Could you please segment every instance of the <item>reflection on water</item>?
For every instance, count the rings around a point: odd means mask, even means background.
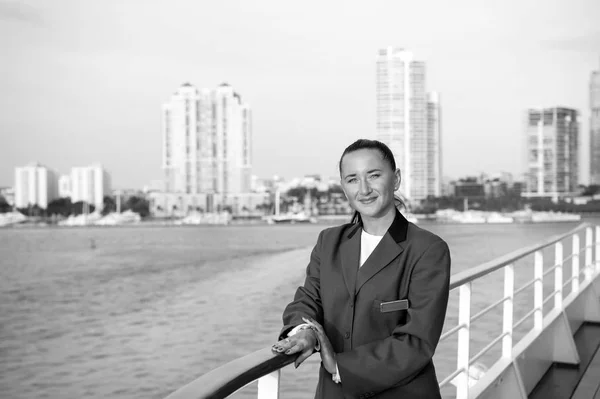
[[[14,229],[0,230],[0,391],[5,398],[160,398],[209,370],[235,358],[272,344],[281,326],[281,312],[302,282],[309,253],[323,225],[166,228]],[[547,225],[473,226],[431,225],[426,226],[448,241],[452,253],[454,273],[551,235],[571,229],[574,224]],[[282,390],[285,398],[309,398],[313,395],[319,358],[315,355],[297,370],[290,366],[283,371]],[[441,345],[435,357],[440,378],[455,364],[455,348],[450,344]],[[478,340],[482,342],[490,331],[497,331],[498,321],[484,321]],[[476,302],[498,288],[497,278],[473,296]],[[234,395],[238,397],[255,397],[255,384]],[[451,304],[446,329],[455,321],[455,305]],[[524,297],[523,307],[530,301]]]

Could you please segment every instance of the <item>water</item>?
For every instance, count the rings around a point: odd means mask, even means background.
[[[281,313],[303,279],[309,254],[323,225],[275,226],[93,228],[83,229],[0,229],[0,398],[160,398],[219,365],[274,343],[281,326]],[[576,225],[568,224],[473,226],[422,224],[446,240],[450,246],[455,273],[558,233],[566,232]],[[297,371],[291,366],[282,371],[282,397],[309,398],[313,395],[320,360],[318,355],[310,358]],[[455,338],[440,345],[435,359],[439,377],[443,378],[455,365]],[[474,311],[483,307],[483,299],[501,293],[502,273],[474,289]],[[498,312],[483,320],[473,334],[476,348],[499,331]],[[446,330],[456,324],[456,293],[452,293]],[[517,286],[530,278],[531,267],[525,265],[517,270]],[[516,313],[525,314],[532,300],[524,294]],[[254,384],[234,395],[238,397],[255,397],[256,388]],[[565,280],[571,273],[565,269]]]

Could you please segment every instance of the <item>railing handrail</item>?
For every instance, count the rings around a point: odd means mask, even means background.
[[[294,356],[290,356],[283,354],[276,354],[271,351],[271,347],[267,347],[259,350],[242,357],[229,362],[217,368],[212,370],[182,387],[168,396],[166,399],[188,399],[211,398],[222,398],[232,394],[236,391],[250,383],[268,374],[278,370],[294,362],[300,354]]]
[[[479,265],[457,273],[451,276],[450,283],[450,291],[467,283],[482,277],[529,255],[537,251],[545,248],[570,236],[593,225],[589,223],[582,223],[577,227],[565,233],[553,236],[543,242],[519,249]]]
[[[243,357],[238,358],[210,371],[170,394],[164,399],[188,399],[211,398],[224,398],[249,384],[294,362],[297,356],[273,353],[269,347],[258,350]],[[591,226],[591,223],[583,223],[566,233],[556,235],[540,243],[516,250],[500,257],[451,276],[450,285],[451,291],[513,263],[518,260],[567,238]],[[452,329],[459,331],[460,325]],[[457,369],[453,374],[462,371]]]

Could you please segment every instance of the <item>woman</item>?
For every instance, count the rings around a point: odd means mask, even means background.
[[[352,223],[327,229],[321,232],[311,255],[304,284],[296,292],[294,299],[284,310],[280,341],[273,346],[273,351],[290,355],[301,353],[296,361],[296,367],[315,351],[320,349],[322,361],[315,398],[441,398],[432,358],[442,330],[449,295],[450,255],[448,246],[441,238],[408,222],[396,208],[394,193],[400,187],[401,177],[390,149],[381,142],[369,140],[358,140],[345,149],[340,161],[341,185],[355,213]]]

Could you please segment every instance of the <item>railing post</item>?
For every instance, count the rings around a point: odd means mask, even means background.
[[[513,310],[514,288],[514,264],[510,264],[504,267],[505,274],[504,285],[504,296],[505,300],[503,306],[503,333],[504,335],[502,341],[502,357],[507,358],[512,358],[513,340]]]
[[[587,281],[591,280],[593,272],[593,268],[594,266],[592,261],[593,231],[591,227],[586,227],[586,233],[585,246],[586,244],[585,253],[585,263],[584,267],[585,275],[585,280]]]
[[[457,390],[456,399],[468,399],[469,384],[470,334],[470,327],[471,289],[472,282],[468,282],[460,286],[459,291],[459,307],[458,324],[464,326],[458,331],[457,368],[465,370],[457,376]]]
[[[534,287],[534,329],[541,332],[543,324],[543,254],[541,250],[537,250],[534,255],[534,280],[535,278]]]
[[[273,372],[258,379],[258,386],[257,399],[279,399],[279,389],[280,369]]]
[[[595,268],[596,272],[600,272],[600,226],[596,226],[595,231]]]
[[[572,243],[572,288],[571,293],[575,293],[579,291],[579,261],[580,241],[578,233],[573,234]]]
[[[563,289],[563,260],[564,262],[563,253],[563,245],[561,241],[560,241],[555,244],[555,263],[556,267],[555,272],[555,280],[554,289],[556,293],[554,297],[554,309],[562,309]]]

